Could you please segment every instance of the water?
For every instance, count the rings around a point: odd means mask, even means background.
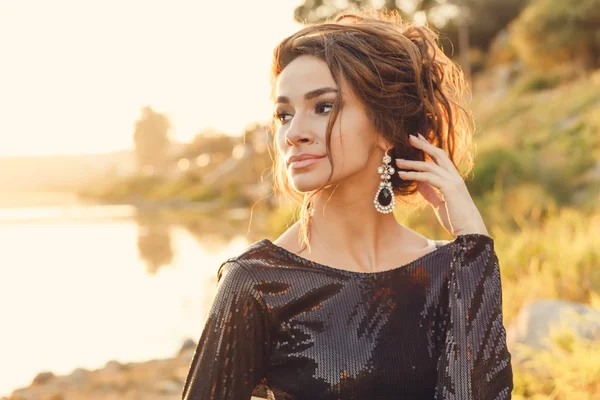
[[[133,362],[174,356],[186,338],[198,339],[214,289],[216,269],[223,260],[241,252],[250,242],[242,236],[232,236],[231,232],[246,233],[244,229],[229,229],[229,234],[218,235],[218,230],[209,230],[211,223],[195,223],[188,226],[151,215],[141,215],[128,206],[83,207],[61,207],[0,209],[0,372],[0,396],[9,394],[16,388],[28,386],[38,372],[51,371],[59,375],[68,374],[78,367],[90,369],[102,368],[109,360]]]

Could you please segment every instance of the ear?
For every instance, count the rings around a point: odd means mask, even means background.
[[[393,147],[393,144],[384,137],[382,135],[378,135],[376,146],[380,148],[382,152],[385,152],[388,148],[390,151]]]

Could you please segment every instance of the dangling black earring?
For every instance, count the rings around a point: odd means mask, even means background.
[[[386,149],[382,165],[378,167],[377,172],[379,173],[382,180],[375,195],[374,204],[378,212],[385,214],[392,212],[395,206],[396,200],[392,189],[392,185],[389,180],[395,171],[393,167],[389,165],[392,159],[388,154],[388,150]]]

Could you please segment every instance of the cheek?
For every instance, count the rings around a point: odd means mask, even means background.
[[[334,162],[338,171],[343,167],[344,170],[360,168],[367,163],[369,155],[369,149],[371,149],[377,136],[365,116],[361,115],[356,111],[345,112],[340,120],[341,124],[336,123],[332,132],[331,143],[332,153]]]
[[[280,158],[284,158],[285,157],[286,149],[285,135],[285,131],[283,128],[279,128],[276,132],[275,137],[275,144],[277,152]]]

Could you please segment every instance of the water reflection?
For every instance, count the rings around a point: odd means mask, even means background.
[[[0,273],[0,323],[3,327],[0,343],[0,397],[18,387],[27,386],[36,374],[42,371],[52,371],[57,374],[67,374],[77,367],[92,369],[100,368],[109,360],[128,362],[170,357],[176,354],[185,339],[198,340],[215,288],[216,271],[221,262],[240,253],[248,244],[264,235],[257,230],[245,237],[249,221],[242,218],[230,220],[225,213],[202,214],[196,211],[138,211],[133,207],[90,207],[31,209],[2,210],[0,221],[0,242],[2,246]]]
[[[191,210],[137,209],[133,211],[133,217],[138,226],[137,246],[140,258],[145,262],[149,274],[155,274],[160,268],[169,266],[172,262],[174,255],[171,234],[173,227],[184,228],[208,253],[215,254],[221,253],[235,237],[244,236],[249,243],[260,240],[266,236],[267,232],[260,228],[260,213],[252,225],[249,219],[249,213],[245,210],[236,210],[222,211],[215,213],[203,213]]]
[[[140,258],[146,263],[148,274],[155,274],[159,268],[171,264],[173,257],[173,248],[171,243],[170,226],[167,222],[156,213],[137,213],[135,219],[138,225],[137,247],[139,252]]]

